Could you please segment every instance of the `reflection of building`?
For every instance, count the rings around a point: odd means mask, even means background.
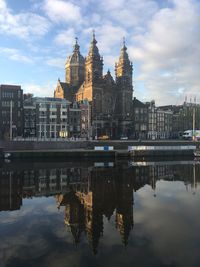
[[[22,184],[21,177],[19,174],[11,172],[12,171],[4,171],[0,173],[0,211],[16,210],[20,209],[20,208],[22,204]]]
[[[22,136],[23,132],[23,92],[21,88],[21,86],[11,85],[0,85],[0,139],[9,139],[10,137],[10,132],[13,136],[11,137]],[[12,126],[11,124],[11,117],[12,119]],[[12,131],[10,130],[11,128],[12,127]]]
[[[28,163],[23,163],[20,167],[20,163],[5,165],[0,170],[0,210],[14,210],[19,209],[22,204],[22,197],[26,198],[46,196],[55,196],[58,206],[64,206],[64,220],[65,224],[71,232],[75,244],[77,245],[85,235],[87,238],[93,252],[97,253],[100,240],[103,234],[103,223],[105,218],[115,221],[116,233],[121,236],[122,244],[126,246],[130,242],[129,237],[134,224],[133,207],[134,198],[133,193],[148,184],[152,189],[152,195],[156,196],[156,182],[160,179],[178,181],[182,181],[191,192],[195,194],[196,188],[200,181],[200,164],[195,164],[191,165],[187,164],[183,165],[171,165],[159,162],[158,164],[153,163],[143,162],[143,166],[137,166],[131,167],[125,162],[121,162],[113,168],[105,167],[94,167],[94,163],[67,162],[41,163]]]
[[[133,187],[132,178],[129,174],[128,179],[126,174],[121,173],[118,179],[116,170],[110,169],[93,169],[87,181],[88,185],[87,188],[89,189],[85,192],[85,184],[78,190],[70,192],[64,195],[58,195],[57,198],[58,203],[65,206],[65,222],[69,226],[74,237],[75,243],[80,239],[81,232],[85,231],[92,250],[96,255],[99,240],[103,233],[103,215],[110,219],[116,209],[116,226],[122,238],[123,244],[127,246],[129,234],[133,226]],[[74,230],[75,225],[78,229]],[[73,233],[77,232],[78,236]]]
[[[127,171],[122,171],[120,174],[120,178],[118,182],[118,188],[116,214],[116,227],[118,230],[121,236],[122,242],[125,246],[128,244],[128,240],[130,232],[133,227],[133,222],[134,224],[133,217],[133,179]]]

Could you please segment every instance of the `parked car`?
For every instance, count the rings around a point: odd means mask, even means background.
[[[184,131],[183,135],[182,133],[182,138],[188,140],[193,140],[191,139],[195,140],[199,140],[200,138],[200,130],[186,130],[188,131]]]
[[[122,136],[121,135],[120,140],[128,140],[128,137],[126,136]]]
[[[109,138],[109,136],[105,135],[101,135],[103,136],[99,136],[98,139],[99,140],[108,140]]]

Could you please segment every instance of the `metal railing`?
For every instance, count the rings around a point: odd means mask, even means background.
[[[44,138],[30,137],[26,138],[20,137],[16,137],[11,141],[22,141],[27,142],[25,141],[41,142],[62,142],[81,141],[85,141],[88,139],[84,138],[77,138],[73,137],[69,138]]]

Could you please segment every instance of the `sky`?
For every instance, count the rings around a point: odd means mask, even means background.
[[[191,102],[195,97],[200,104],[200,0],[104,0],[98,1],[91,0],[0,0],[0,84],[20,84],[25,93],[32,93],[36,96],[52,96],[59,77],[64,82],[64,67],[67,57],[72,53],[75,37],[78,37],[81,54],[86,57],[92,36],[92,30],[95,30],[97,45],[104,62],[104,74],[109,68],[114,77],[114,66],[118,59],[124,36],[130,59],[133,63],[133,74],[134,96],[143,101],[155,100],[157,105],[180,104],[186,99]]]

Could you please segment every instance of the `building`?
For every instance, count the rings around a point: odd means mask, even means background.
[[[115,78],[114,80],[109,70],[104,76],[103,71],[103,58],[100,54],[97,45],[97,43],[94,32],[93,35],[88,54],[85,59],[80,52],[80,48],[76,40],[72,54],[67,59],[65,67],[65,82],[58,81],[57,86],[54,92],[54,97],[59,98],[64,98],[70,101],[74,101],[81,102],[87,99],[90,105],[91,115],[90,113],[90,118],[92,129],[91,133],[93,137],[97,135],[98,136],[106,134],[113,138],[123,135],[131,135],[132,109],[132,97],[133,93],[132,78],[132,64],[129,59],[125,42],[123,42],[118,62],[115,65]]]
[[[77,102],[75,102],[71,104],[69,108],[69,137],[80,138],[81,136],[81,110]]]
[[[157,116],[155,102],[153,99],[151,102],[146,102],[146,104],[148,107],[148,134],[147,138],[150,139],[155,140],[157,137],[157,124],[156,119],[157,121]]]
[[[157,124],[157,128],[156,126],[157,132],[157,139],[167,139],[171,138],[172,134],[172,130],[173,112],[170,110],[164,110],[161,108],[157,108],[157,120],[156,118]]]
[[[134,97],[133,102],[133,138],[136,139],[145,139],[147,138],[148,130],[148,105],[144,103],[143,103]]]
[[[172,112],[172,129],[171,134],[172,138],[181,138],[182,133],[187,130],[192,130],[194,126],[194,129],[199,130],[200,128],[200,104],[189,102],[185,102],[181,105],[176,106],[174,105],[168,105],[159,107],[159,109]]]
[[[24,101],[24,110],[25,108],[24,114],[25,114],[24,118],[25,124],[24,133],[25,137],[31,137],[35,136],[38,138],[42,138],[46,139],[51,138],[67,138],[69,134],[69,126],[68,122],[69,108],[70,102],[65,99],[59,99],[46,97],[42,98],[38,97],[33,97],[35,98],[30,98]]]
[[[23,103],[24,113],[24,128],[23,135],[25,138],[30,137],[35,137],[37,136],[36,131],[36,106],[34,102],[33,104],[33,98],[31,94],[30,97],[25,97],[24,104]]]
[[[20,86],[16,85],[0,85],[0,139],[3,139],[8,140],[18,136],[22,136],[23,132],[23,91]]]
[[[83,101],[79,103],[79,105],[81,112],[81,126],[80,124],[81,130],[81,137],[83,138],[90,139],[92,134],[91,130],[92,130],[91,126],[91,122],[90,117],[91,119],[91,113],[89,101],[85,100],[83,100]]]

